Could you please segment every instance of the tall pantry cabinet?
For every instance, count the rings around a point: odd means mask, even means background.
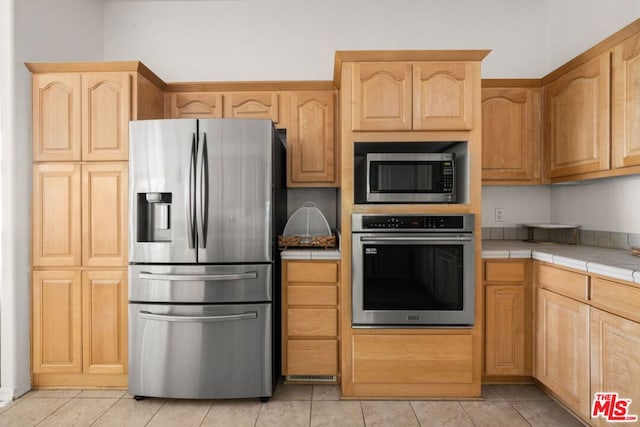
[[[164,83],[140,62],[118,62],[93,64],[75,63],[27,63],[32,75],[33,147],[32,241],[32,382],[33,387],[125,387],[127,383],[127,342],[128,120],[162,118],[164,111]]]

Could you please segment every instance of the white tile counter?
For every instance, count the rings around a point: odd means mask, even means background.
[[[281,251],[281,257],[284,261],[286,259],[293,260],[341,260],[341,254],[340,250],[332,249],[288,249]]]
[[[633,255],[627,250],[605,248],[590,246],[538,243],[530,243],[521,241],[503,240],[483,240],[482,245],[482,258],[486,259],[505,258],[531,258],[582,271],[636,283],[640,285],[640,258]]]

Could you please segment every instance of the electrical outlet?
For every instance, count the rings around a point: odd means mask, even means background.
[[[495,211],[495,222],[503,222],[504,220],[504,209],[502,208],[496,208]]]

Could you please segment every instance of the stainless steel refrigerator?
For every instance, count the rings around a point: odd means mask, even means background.
[[[272,394],[277,363],[275,339],[279,329],[277,312],[279,270],[276,238],[286,222],[286,197],[284,173],[284,148],[271,121],[228,119],[176,119],[130,121],[129,195],[129,393],[137,397],[206,398],[235,398],[258,397],[266,401]]]

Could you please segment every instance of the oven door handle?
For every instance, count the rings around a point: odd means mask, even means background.
[[[364,242],[374,243],[381,242],[408,242],[406,241],[415,242],[468,242],[472,241],[472,238],[467,236],[447,236],[449,237],[441,236],[400,236],[396,237],[361,237],[359,241]]]
[[[248,312],[240,314],[212,316],[183,316],[171,315],[157,314],[146,311],[139,311],[139,317],[144,319],[151,320],[173,322],[216,322],[240,320],[251,319],[257,319],[257,312]]]
[[[142,279],[154,280],[173,281],[219,281],[234,280],[257,279],[258,275],[257,271],[234,274],[156,274],[143,271],[139,273],[139,278]]]

